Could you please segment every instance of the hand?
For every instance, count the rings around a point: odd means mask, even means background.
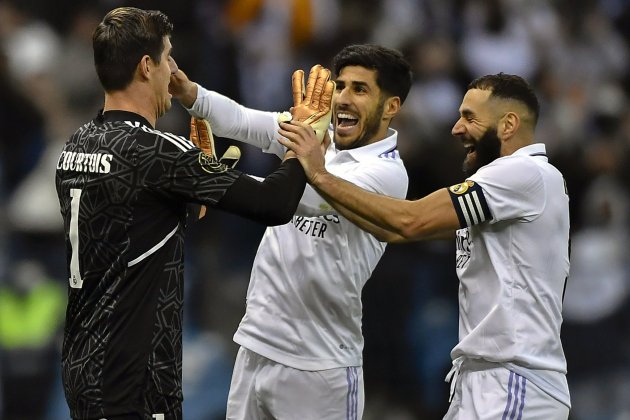
[[[323,139],[325,134],[328,130],[332,115],[332,98],[335,87],[334,81],[330,81],[331,74],[329,70],[318,64],[311,68],[306,86],[304,86],[304,72],[301,70],[297,70],[293,73],[292,80],[292,86],[294,106],[291,109],[291,120],[296,121],[303,122],[310,125],[315,131],[320,143]],[[281,114],[278,122],[283,122],[289,119]]]
[[[204,153],[213,160],[216,160],[216,149],[214,144],[214,140],[210,123],[207,120],[191,117],[190,128],[190,139],[192,143],[204,152]],[[241,156],[241,150],[236,146],[230,145],[218,162],[230,168],[234,168],[238,162]]]
[[[295,153],[303,167],[306,175],[310,183],[314,182],[316,178],[322,174],[326,173],[324,157],[325,149],[330,140],[322,145],[316,135],[312,127],[305,123],[296,121],[280,123],[280,127],[279,134],[282,136],[277,140],[289,149],[288,154]]]
[[[210,124],[207,120],[191,117],[190,126],[190,141],[203,152],[212,162],[216,162],[214,140]],[[218,162],[222,165],[216,169],[217,173],[228,168],[234,168],[240,159],[241,153],[239,148],[235,146],[230,146]],[[202,205],[199,212],[198,219],[203,218],[206,214],[206,206]]]
[[[191,142],[205,153],[208,157],[215,158],[216,151],[211,127],[208,121],[204,119],[199,119],[191,116],[190,127],[190,138]]]
[[[191,108],[196,100],[198,87],[196,83],[190,81],[186,74],[179,68],[174,74],[171,74],[169,86],[169,93],[182,104],[185,108]]]

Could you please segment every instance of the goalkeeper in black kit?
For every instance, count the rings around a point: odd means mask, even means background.
[[[93,34],[95,68],[105,92],[104,108],[95,118],[78,129],[64,146],[57,165],[56,186],[65,227],[69,289],[62,355],[62,375],[65,394],[73,420],[91,419],[124,420],[128,419],[167,420],[182,419],[182,318],[184,267],[184,227],[192,211],[194,220],[208,208],[222,209],[268,225],[286,224],[294,213],[305,186],[305,175],[297,159],[287,155],[276,171],[260,182],[215,159],[210,128],[202,120],[191,120],[191,139],[156,130],[156,121],[171,108],[170,79],[179,71],[171,53],[170,37],[173,28],[167,16],[160,12],[126,7],[109,11]],[[330,105],[332,82],[324,81],[322,100]]]

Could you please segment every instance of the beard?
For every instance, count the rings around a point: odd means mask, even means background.
[[[359,136],[359,137],[350,143],[345,145],[335,142],[337,150],[345,150],[352,149],[367,145],[378,131],[380,126],[384,108],[384,99],[380,99],[374,111],[369,114],[366,118],[364,131]]]
[[[488,128],[481,138],[476,141],[475,150],[473,153],[467,155],[463,164],[463,170],[466,176],[470,176],[477,172],[477,170],[500,157],[501,142],[498,137],[496,127]]]

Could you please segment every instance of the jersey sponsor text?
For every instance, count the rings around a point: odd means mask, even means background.
[[[315,218],[300,216],[294,216],[292,222],[299,231],[305,234],[313,237],[324,238],[328,226],[326,222],[339,223],[339,218],[335,215],[327,215]]]

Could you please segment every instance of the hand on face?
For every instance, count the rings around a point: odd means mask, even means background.
[[[170,75],[169,93],[183,105],[188,108],[191,108],[196,99],[197,93],[197,84],[189,80],[186,74],[180,69],[176,69],[178,70]]]
[[[302,122],[294,121],[286,123],[280,123],[280,128],[278,132],[281,136],[278,141],[285,146],[296,155],[303,167],[309,182],[313,181],[322,173],[326,172],[324,165],[324,154],[326,149],[330,143],[330,139],[327,134],[321,144],[314,131],[311,126]]]

